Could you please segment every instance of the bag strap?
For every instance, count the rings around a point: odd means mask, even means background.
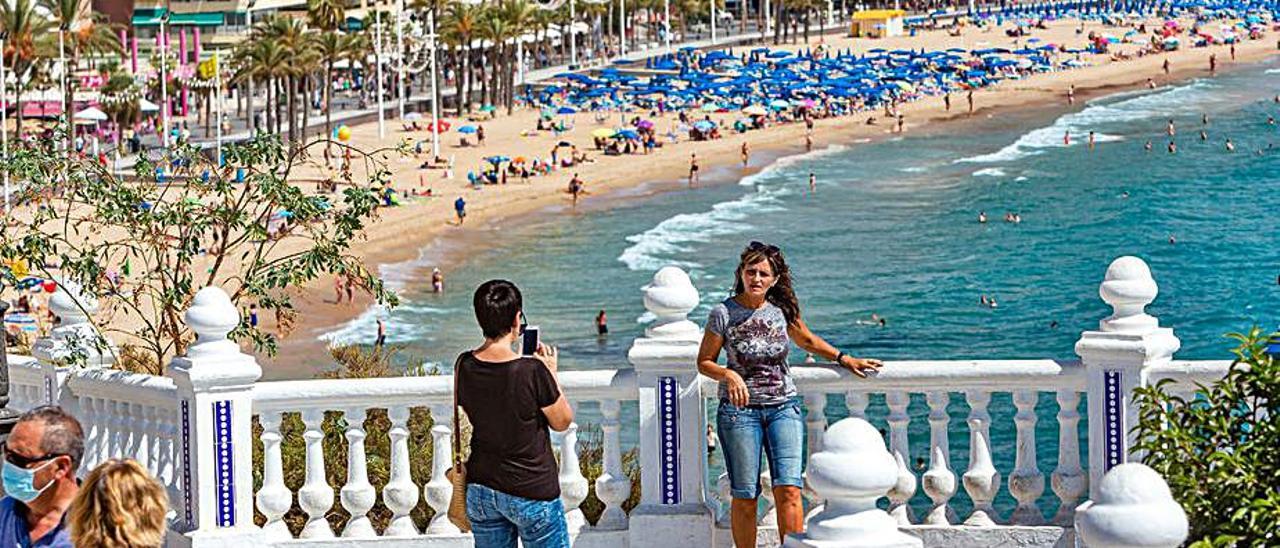
[[[453,372],[454,387],[453,392],[453,450],[454,454],[452,459],[455,469],[461,465],[461,444],[460,411],[458,396],[460,369],[463,359],[470,352],[459,355],[458,359],[456,360]]]

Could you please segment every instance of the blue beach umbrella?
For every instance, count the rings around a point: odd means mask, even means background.
[[[578,111],[574,107],[568,106],[562,106],[557,109],[556,113],[561,115],[572,114],[576,113]]]
[[[470,125],[466,125],[461,127],[456,130],[460,133],[467,134],[477,133],[477,129],[476,126]]]

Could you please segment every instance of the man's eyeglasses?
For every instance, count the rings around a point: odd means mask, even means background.
[[[780,251],[778,247],[773,245],[767,244],[757,241],[751,241],[749,244],[747,249],[751,251],[762,251],[766,253],[776,253]]]
[[[52,453],[37,457],[26,457],[7,449],[7,444],[0,444],[0,452],[5,460],[19,468],[27,469],[34,464],[46,461],[64,455],[57,453]]]

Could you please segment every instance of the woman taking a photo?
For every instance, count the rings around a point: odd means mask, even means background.
[[[469,518],[476,548],[517,548],[517,540],[526,548],[568,548],[570,544],[560,490],[557,466],[547,428],[564,432],[573,420],[573,411],[560,389],[557,374],[557,349],[539,343],[534,356],[522,356],[513,350],[524,322],[521,292],[512,282],[493,279],[481,285],[473,296],[474,311],[485,340],[477,349],[461,354],[455,367],[457,404],[472,423],[471,450],[466,465],[466,514]]]
[[[697,367],[700,373],[720,382],[717,428],[731,486],[731,514],[732,534],[737,548],[755,547],[762,449],[768,457],[777,514],[780,539],[803,530],[802,485],[804,423],[796,388],[789,374],[788,353],[791,342],[813,355],[836,363],[862,378],[882,365],[878,360],[856,358],[840,351],[810,331],[802,320],[789,269],[778,247],[754,241],[742,252],[735,276],[734,295],[712,308],[698,355]],[[722,348],[727,354],[727,368],[716,364]]]

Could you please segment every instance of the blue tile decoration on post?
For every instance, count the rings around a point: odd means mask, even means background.
[[[234,480],[234,454],[232,440],[232,403],[228,400],[213,402],[215,473],[215,494],[217,501],[217,527],[235,527]]]
[[[190,401],[185,399],[181,401],[181,439],[183,460],[182,487],[184,502],[184,517],[186,525],[189,529],[194,526],[194,519],[192,505],[191,478],[191,455],[190,432]]]
[[[1104,388],[1104,411],[1105,437],[1104,443],[1105,451],[1105,472],[1122,463],[1126,455],[1125,440],[1125,432],[1123,410],[1124,402],[1122,398],[1122,370],[1107,370],[1103,372]]]
[[[680,503],[679,458],[679,388],[675,377],[660,377],[658,389],[658,409],[660,437],[660,454],[661,458],[660,481],[662,491],[661,504],[672,505]]]
[[[44,380],[45,396],[45,401],[46,405],[54,405],[54,382],[53,377],[45,376]]]

